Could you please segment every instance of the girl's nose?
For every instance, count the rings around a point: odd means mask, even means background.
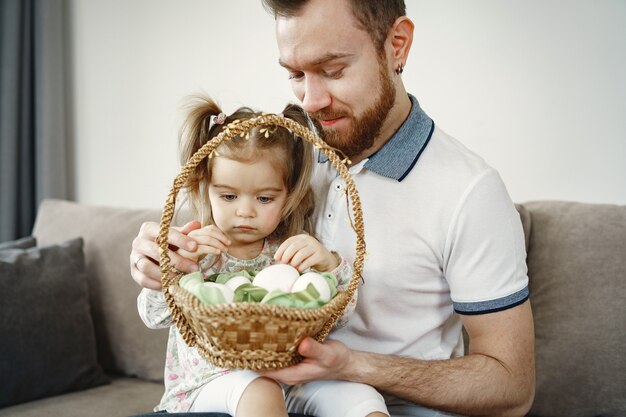
[[[253,206],[248,202],[244,200],[246,199],[240,199],[240,203],[237,208],[236,211],[236,215],[240,217],[253,217],[255,213]]]

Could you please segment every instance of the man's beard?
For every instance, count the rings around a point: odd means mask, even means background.
[[[379,71],[380,87],[377,98],[370,108],[366,109],[361,116],[356,116],[349,112],[334,112],[329,109],[323,109],[309,115],[315,119],[330,119],[342,117],[346,117],[351,120],[349,132],[341,133],[335,129],[322,127],[321,135],[327,144],[340,150],[348,157],[359,155],[373,146],[375,141],[379,134],[382,126],[395,102],[396,92],[390,76],[387,71],[386,65],[384,59],[380,59]]]

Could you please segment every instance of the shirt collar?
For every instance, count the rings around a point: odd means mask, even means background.
[[[411,110],[407,118],[400,127],[384,145],[384,146],[366,160],[364,168],[386,177],[401,181],[407,176],[414,166],[428,143],[434,129],[434,124],[432,120],[421,108],[417,100],[413,95],[409,94],[412,106]],[[326,162],[328,158],[320,151],[318,162]]]
[[[433,131],[434,123],[421,108],[416,98],[409,94],[412,106],[411,110],[407,118],[386,144],[369,158],[363,167],[380,175],[400,181],[405,178],[414,166],[422,152],[428,143]]]

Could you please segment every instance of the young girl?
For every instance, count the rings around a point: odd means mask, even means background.
[[[187,190],[193,213],[200,218],[205,226],[188,234],[199,243],[197,252],[177,251],[181,255],[199,262],[200,270],[207,276],[217,272],[233,272],[243,270],[260,270],[274,263],[288,263],[302,272],[308,269],[332,272],[339,280],[339,289],[345,289],[352,275],[351,265],[338,254],[329,251],[312,236],[313,193],[309,185],[313,161],[312,145],[292,134],[288,129],[275,126],[267,128],[254,128],[246,135],[223,142],[213,153],[205,165],[200,164],[189,178]],[[170,327],[165,369],[165,394],[156,409],[171,412],[224,412],[236,417],[257,416],[287,416],[286,399],[292,412],[304,412],[320,417],[350,416],[359,417],[388,415],[382,396],[371,386],[341,381],[320,381],[293,387],[283,387],[275,381],[248,370],[235,370],[218,368],[204,360],[194,348],[189,348],[176,328],[161,292],[143,289],[138,298],[138,307],[141,318],[149,328]],[[222,131],[225,125],[237,119],[243,120],[261,115],[243,107],[227,118],[211,99],[201,98],[193,106],[183,127],[181,160],[183,164],[203,145]],[[288,104],[282,115],[305,125],[307,121],[304,112],[297,106]],[[356,295],[337,324],[344,324],[356,301]],[[283,388],[287,388],[287,399]]]

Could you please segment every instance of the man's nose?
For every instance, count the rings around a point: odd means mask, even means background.
[[[314,113],[331,105],[331,95],[323,80],[321,80],[317,77],[308,77],[305,81],[303,96],[301,100],[302,102],[302,108],[309,113]]]

